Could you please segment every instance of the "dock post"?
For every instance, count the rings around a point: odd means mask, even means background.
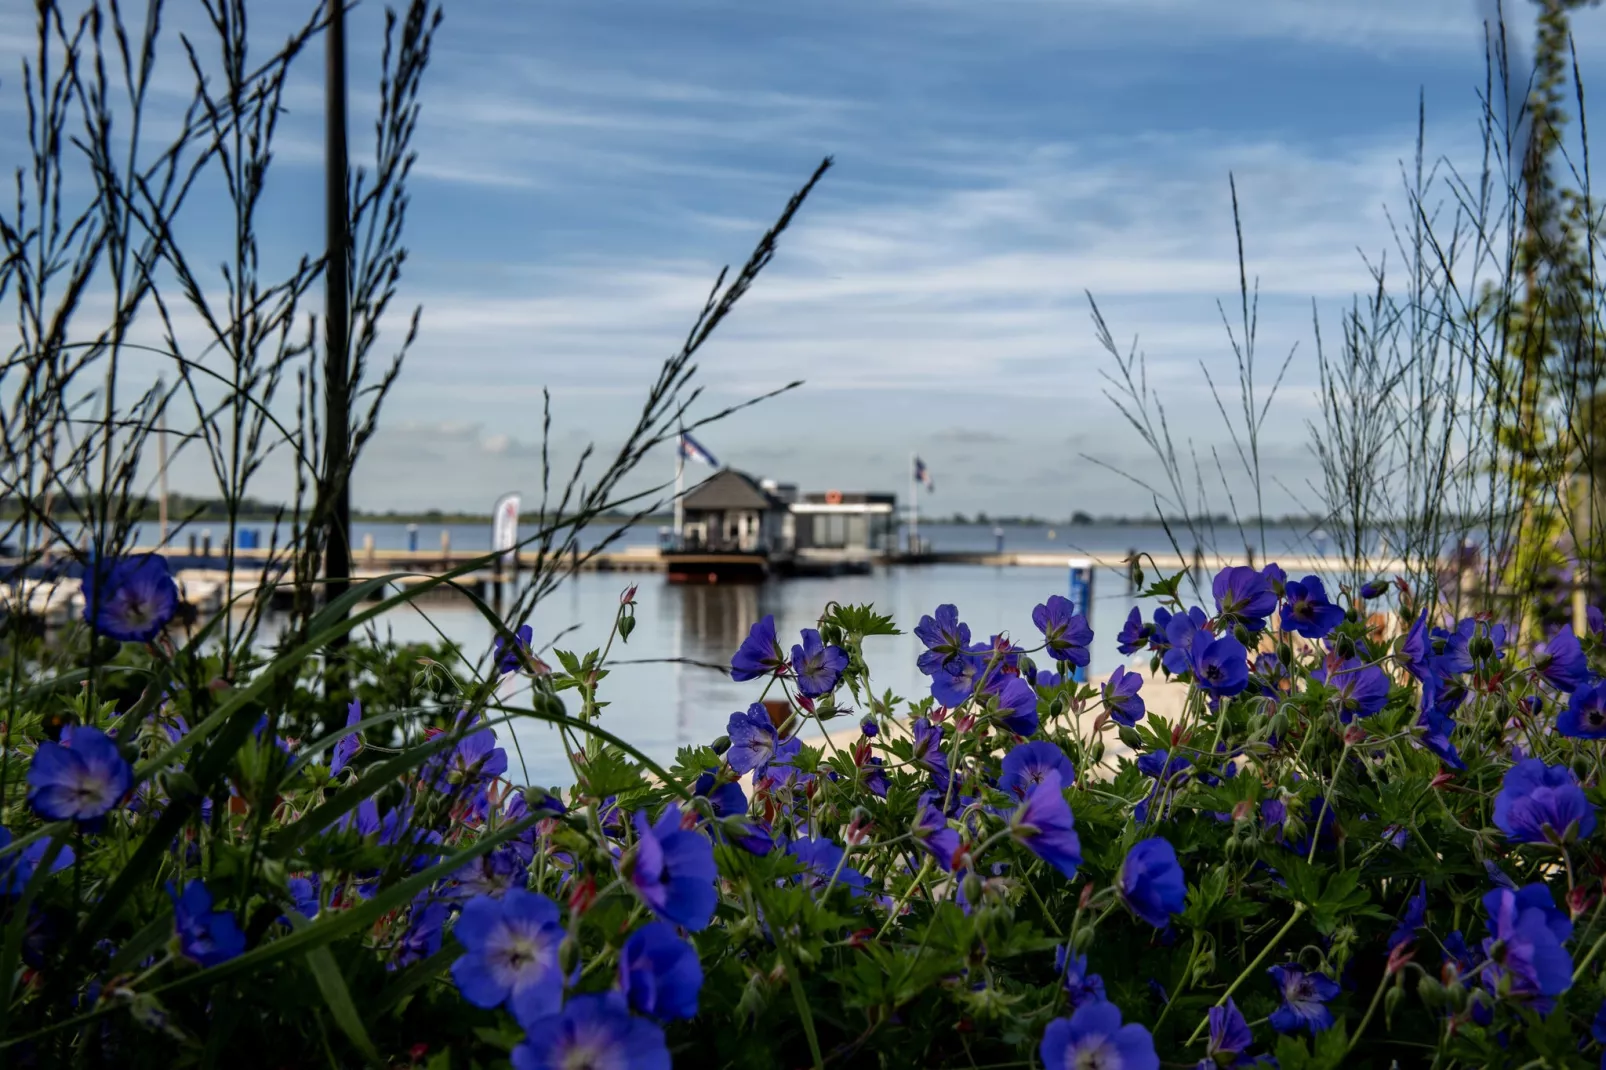
[[[440,540],[441,552],[441,571],[449,571],[450,567],[451,542],[449,529],[443,528],[441,532]]]
[[[1246,544],[1246,562],[1250,568],[1255,568],[1255,552],[1253,546]]]
[[[376,558],[375,541],[372,532],[365,532],[363,540],[363,548],[366,565],[371,568],[374,567]]]
[[[201,534],[202,540],[202,556],[209,558],[211,555],[211,533],[210,529],[203,529]]]
[[[197,553],[197,536],[192,530],[188,535],[188,550],[189,556],[194,557]]]
[[[502,611],[504,596],[503,563],[501,554],[494,554],[492,560],[493,596],[493,606],[499,617]]]
[[[1135,596],[1137,592],[1137,586],[1135,582],[1135,574],[1134,570],[1139,558],[1139,552],[1137,548],[1129,548],[1126,560],[1128,565],[1127,572],[1127,596]]]
[[[407,548],[410,553],[416,553],[418,549],[418,525],[411,523],[407,525]]]
[[[1068,562],[1068,592],[1074,613],[1080,615],[1085,619],[1090,618],[1092,610],[1092,595],[1094,579],[1094,562],[1087,558],[1070,558]],[[1071,678],[1079,682],[1086,682],[1087,671],[1085,666],[1076,666],[1071,671]]]

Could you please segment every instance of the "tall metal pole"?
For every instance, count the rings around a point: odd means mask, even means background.
[[[326,436],[325,481],[333,490],[328,518],[326,556],[327,597],[332,602],[347,590],[350,572],[349,461],[349,268],[350,246],[348,203],[347,95],[345,28],[345,0],[332,0],[327,34],[326,95],[326,161],[325,432]],[[344,645],[344,634],[335,645]]]
[[[910,523],[908,552],[913,555],[919,553],[918,530],[918,483],[916,469],[918,459],[916,454],[911,453],[909,470],[910,476]]]

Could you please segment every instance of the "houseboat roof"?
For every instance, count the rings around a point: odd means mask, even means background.
[[[780,499],[768,492],[749,476],[734,469],[723,469],[685,494],[683,507],[688,511],[715,511],[784,509],[785,505]]]

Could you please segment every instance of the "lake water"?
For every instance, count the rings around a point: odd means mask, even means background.
[[[977,640],[1006,631],[1026,646],[1036,645],[1031,609],[1052,594],[1067,594],[1070,574],[1063,568],[934,565],[879,568],[869,575],[778,580],[759,585],[670,586],[662,574],[581,573],[539,605],[531,621],[538,649],[569,627],[557,646],[580,653],[604,644],[622,590],[637,584],[637,626],[627,645],[615,644],[600,698],[613,703],[603,711],[603,725],[657,759],[669,759],[680,746],[709,742],[723,732],[730,714],[758,699],[763,682],[735,683],[719,671],[687,662],[726,664],[754,622],[773,613],[783,644],[789,648],[802,628],[813,626],[827,603],[871,603],[892,616],[904,635],[868,639],[866,653],[877,694],[889,687],[900,696],[923,697],[929,685],[914,665],[921,647],[911,633],[918,620],[942,602],[954,602]],[[1050,540],[1047,528],[1008,527],[1005,548],[1045,552],[1113,554],[1137,547],[1157,552],[1169,549],[1161,528],[1086,525],[1058,530]],[[492,643],[493,630],[474,609],[445,600],[433,600],[387,614],[382,627],[398,640],[433,640],[438,629],[474,656]],[[1154,605],[1131,597],[1121,572],[1101,569],[1095,579],[1091,620],[1095,633],[1090,671],[1105,674],[1122,662],[1114,639],[1132,605],[1141,605],[1147,615]],[[567,784],[571,778],[555,730],[531,722],[516,729],[528,783]],[[921,534],[941,550],[992,547],[992,529],[976,526],[921,525]],[[1295,532],[1280,528],[1267,539],[1272,553],[1311,549]],[[657,531],[643,528],[630,536],[636,542],[654,542]],[[505,685],[514,703],[523,683],[512,677]],[[521,758],[509,748],[515,774]]]

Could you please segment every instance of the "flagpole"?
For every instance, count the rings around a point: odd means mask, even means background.
[[[674,506],[673,515],[673,545],[678,549],[682,547],[683,512],[684,440],[683,436],[677,438]]]
[[[919,551],[918,532],[918,486],[916,474],[917,456],[911,451],[909,468],[910,478],[910,539],[909,552],[917,555]]]

